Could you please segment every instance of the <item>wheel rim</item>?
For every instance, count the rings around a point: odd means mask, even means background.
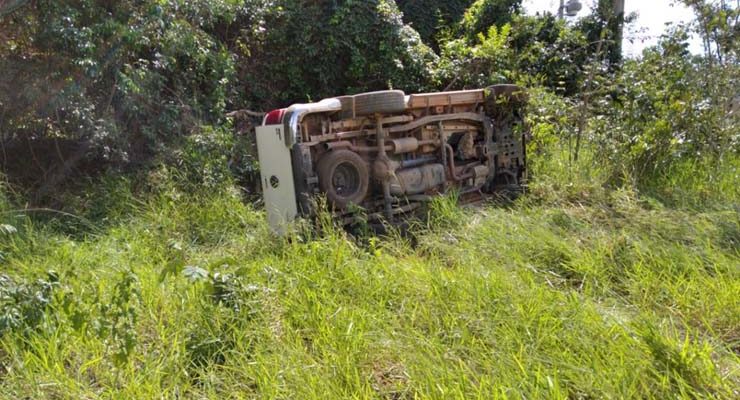
[[[342,197],[349,197],[358,192],[361,186],[360,175],[356,168],[350,162],[344,162],[337,165],[332,175],[331,182],[333,188],[336,194]]]

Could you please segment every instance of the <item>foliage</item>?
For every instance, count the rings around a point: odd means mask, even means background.
[[[461,22],[461,26],[465,36],[470,39],[474,39],[480,34],[488,32],[492,26],[502,26],[510,21],[512,16],[521,9],[522,0],[476,0],[465,13]]]
[[[138,309],[141,298],[138,279],[134,271],[125,271],[113,288],[113,293],[110,300],[99,299],[98,303],[97,318],[92,321],[92,328],[97,336],[106,340],[106,344],[110,348],[111,356],[115,363],[120,365],[126,363],[135,350],[137,339],[136,327],[138,316]]]
[[[224,127],[224,112],[232,107],[254,107],[264,109],[333,95],[394,87],[420,91],[428,85],[430,69],[436,57],[415,31],[401,21],[401,14],[393,1],[326,1],[311,3],[285,0],[215,1],[104,2],[87,0],[83,1],[37,1],[3,17],[0,67],[6,72],[0,79],[0,106],[5,116],[0,122],[3,141],[67,139],[91,144],[89,152],[103,156],[115,165],[142,164],[192,140],[180,140],[184,137],[209,135],[210,126]]]
[[[222,19],[235,20],[238,7],[234,2],[132,2],[100,3],[88,0],[80,2],[66,1],[58,2],[38,1],[6,17],[8,23],[2,31],[11,37],[1,47],[4,76],[0,84],[4,89],[0,103],[9,108],[9,118],[3,120],[4,139],[21,136],[43,138],[51,137],[76,138],[92,141],[99,151],[112,158],[135,161],[166,148],[174,137],[185,135],[202,123],[219,121],[226,106],[226,96],[234,71],[233,60],[222,44],[209,35],[208,29]]]
[[[201,188],[209,188],[215,190],[225,187],[232,182],[232,176],[229,164],[230,153],[241,150],[234,141],[234,137],[227,125],[223,127],[203,126],[200,131],[191,135],[184,139],[184,143],[167,157],[171,157],[168,164],[174,166],[179,178],[183,185],[191,185],[190,189]]]
[[[258,47],[250,48],[248,54],[242,54],[241,80],[249,85],[249,99],[267,109],[293,102],[316,100],[330,96],[396,87],[411,91],[425,88],[435,56],[413,29],[403,23],[400,12],[393,1],[382,0],[362,1],[349,0],[341,2],[326,1],[307,4],[293,1],[282,1],[267,18],[265,24],[269,27]],[[327,21],[320,25],[314,21]]]
[[[45,323],[48,319],[47,312],[52,301],[53,292],[59,285],[57,273],[51,270],[45,279],[39,279],[32,283],[22,281],[18,282],[9,276],[4,274],[0,275],[0,339],[7,334],[14,333],[23,335],[30,334]]]
[[[665,179],[675,174],[682,174],[681,170],[702,176],[714,183],[715,190],[724,190],[717,180],[719,172],[731,167],[740,150],[740,137],[737,131],[737,117],[728,116],[725,106],[735,96],[731,88],[736,86],[739,72],[735,65],[709,74],[706,65],[700,60],[692,60],[685,56],[685,45],[680,34],[665,38],[659,48],[646,51],[641,61],[627,61],[615,84],[619,94],[615,102],[607,98],[600,112],[606,117],[593,123],[596,146],[601,155],[608,158],[611,165],[621,166],[625,169],[614,173],[625,174],[641,188],[668,188]],[[676,193],[678,198],[686,196]]]
[[[515,56],[517,75],[522,78],[530,77],[538,84],[556,91],[561,95],[572,96],[578,93],[581,82],[584,77],[584,67],[595,55],[596,48],[589,46],[585,35],[581,30],[572,28],[563,21],[550,14],[536,17],[516,16],[512,22],[510,46]]]
[[[528,86],[542,85],[565,95],[571,96],[577,93],[584,78],[584,65],[594,56],[582,32],[568,27],[565,23],[548,14],[542,17],[514,16],[511,22],[500,27],[493,25],[484,33],[478,34],[472,46],[468,40],[461,38],[447,41],[442,47],[441,56],[436,78],[445,86],[470,88],[483,87],[493,84],[522,81]]]
[[[490,27],[486,34],[478,34],[478,43],[470,47],[465,39],[458,39],[449,41],[442,47],[442,54],[436,78],[448,88],[472,88],[485,87],[492,84],[510,82],[515,75],[513,61],[513,52],[509,45],[511,26],[507,24],[500,29],[495,25]]]
[[[694,30],[702,36],[706,58],[710,61],[716,61],[721,64],[731,64],[740,58],[740,46],[737,37],[740,27],[738,23],[740,19],[740,7],[736,4],[733,8],[732,1],[722,0],[680,0],[679,2],[691,7],[697,17]]]
[[[598,0],[594,5],[592,13],[584,18],[580,19],[577,24],[577,29],[583,32],[586,37],[588,45],[593,48],[600,47],[600,59],[605,61],[611,69],[617,68],[622,60],[622,44],[623,36],[622,31],[625,25],[636,19],[636,15],[615,15],[614,2],[611,0]]]
[[[475,0],[397,0],[398,7],[403,13],[403,19],[414,29],[418,32],[424,42],[430,44],[433,48],[438,49],[440,36],[444,32],[453,30],[468,8]]]

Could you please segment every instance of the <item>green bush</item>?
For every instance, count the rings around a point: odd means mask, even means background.
[[[266,30],[258,47],[248,49],[249,53],[242,53],[241,79],[249,88],[248,99],[265,110],[292,103],[357,92],[394,88],[415,91],[426,88],[436,57],[432,50],[424,44],[416,31],[403,23],[400,12],[394,1],[384,0],[303,3],[283,0],[265,19]]]
[[[470,39],[475,39],[477,35],[487,33],[493,25],[500,27],[511,21],[512,16],[521,10],[521,0],[476,0],[465,13],[461,22],[461,27],[465,35]]]
[[[433,47],[438,49],[440,39],[445,35],[456,29],[459,22],[462,18],[468,8],[476,0],[397,0],[398,7],[403,13],[403,19],[406,22],[419,33],[423,41]]]
[[[615,90],[617,94],[615,101],[605,101],[600,113],[605,117],[593,122],[595,149],[613,166],[614,180],[626,179],[637,187],[664,197],[671,202],[700,205],[713,198],[721,203],[738,201],[737,185],[728,184],[737,178],[737,160],[740,153],[740,143],[737,131],[737,116],[728,115],[726,105],[734,95],[732,88],[737,81],[738,69],[734,64],[716,68],[702,60],[688,57],[683,34],[679,31],[676,36],[666,37],[658,48],[646,50],[640,60],[625,61],[622,72],[616,75]]]

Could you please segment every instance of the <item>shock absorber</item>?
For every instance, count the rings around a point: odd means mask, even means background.
[[[376,133],[378,150],[379,150],[377,162],[384,163],[387,167],[389,164],[389,160],[386,153],[385,142],[385,132],[382,123],[382,118],[380,114],[375,114],[376,124]],[[392,205],[392,200],[390,186],[391,172],[389,167],[387,173],[381,177],[382,181],[385,214],[388,221],[390,222],[393,216]]]

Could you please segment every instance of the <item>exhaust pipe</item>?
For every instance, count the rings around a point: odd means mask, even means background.
[[[340,101],[336,98],[328,98],[320,101],[316,103],[298,104],[293,105],[287,109],[283,120],[286,133],[284,138],[286,147],[291,148],[294,144],[299,142],[300,129],[300,125],[304,117],[309,114],[324,112],[333,112],[340,111],[342,107]]]

